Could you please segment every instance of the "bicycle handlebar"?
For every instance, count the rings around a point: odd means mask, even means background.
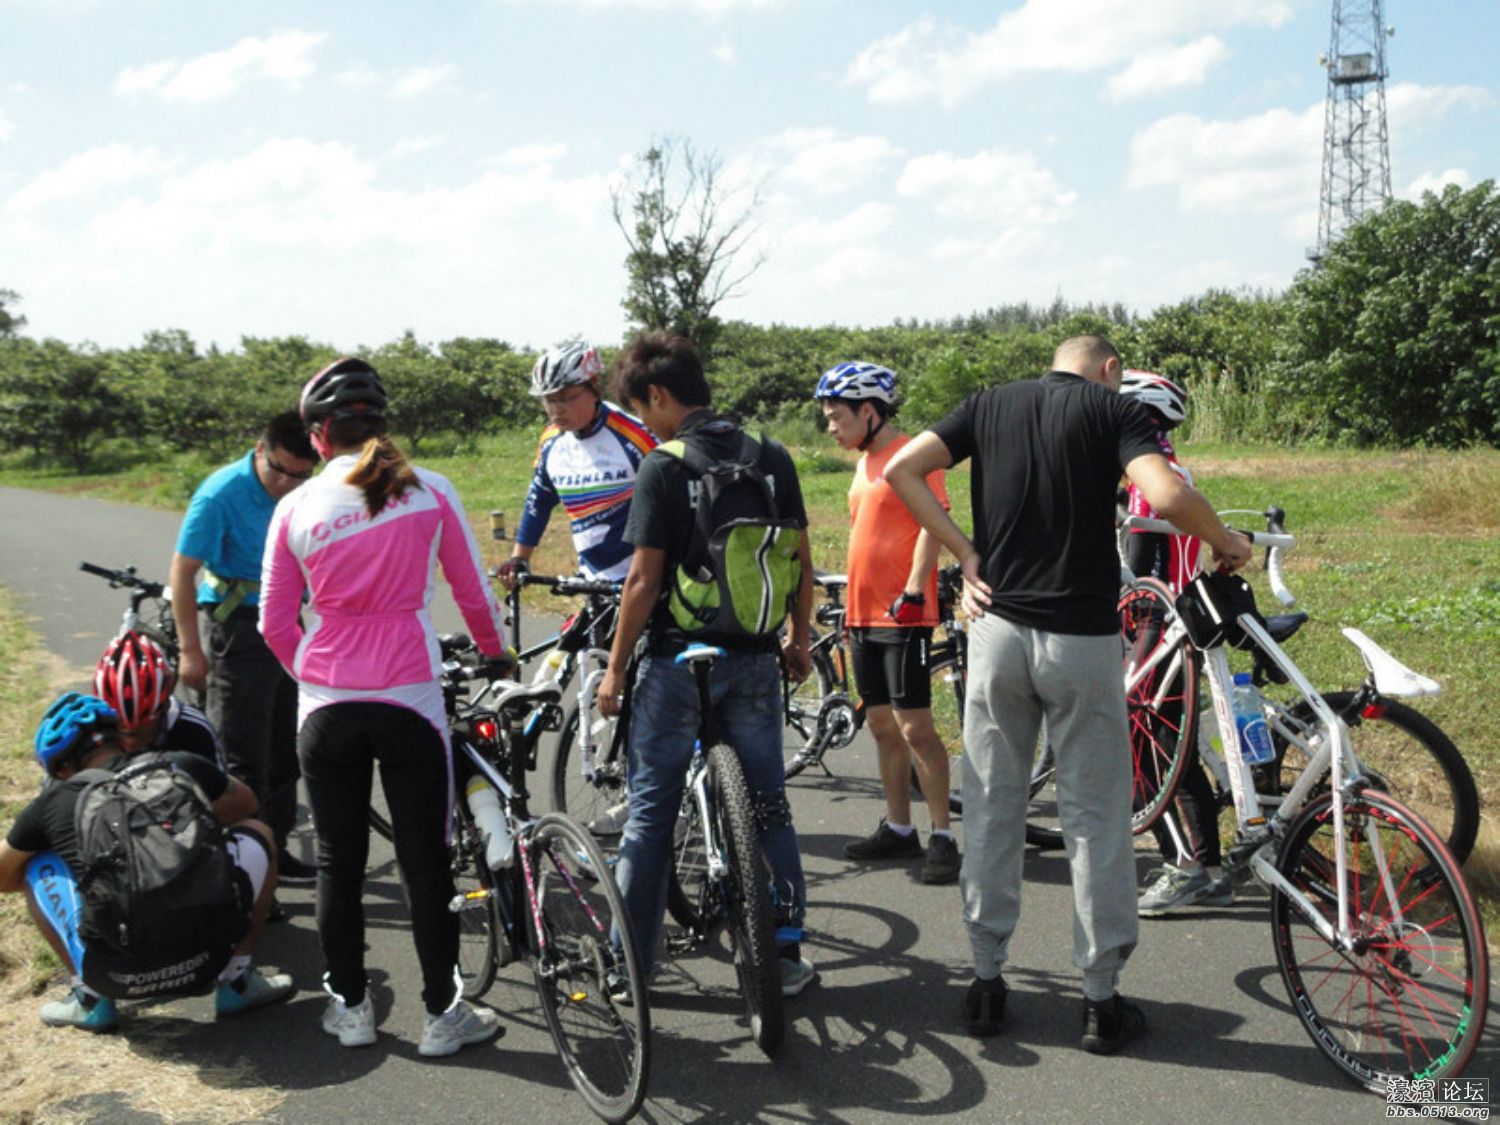
[[[608,580],[592,580],[574,576],[550,576],[527,572],[516,575],[517,587],[535,585],[547,587],[560,596],[590,596],[619,597],[624,583]]]
[[[1218,513],[1220,517],[1238,514],[1255,514],[1267,518],[1268,530],[1258,531],[1236,528],[1231,528],[1247,537],[1252,545],[1267,547],[1266,571],[1273,594],[1284,606],[1290,606],[1297,601],[1284,582],[1283,553],[1296,547],[1296,538],[1284,529],[1284,512],[1279,508],[1274,507],[1262,512],[1254,512],[1246,510],[1230,510]],[[1126,516],[1120,520],[1120,526],[1129,530],[1180,535],[1184,533],[1169,521],[1138,516]]]
[[[146,597],[160,598],[167,596],[167,587],[161,583],[141,578],[135,572],[134,566],[129,566],[123,569],[110,569],[86,561],[79,564],[81,571],[109,580],[111,586],[117,588],[131,588],[140,590]]]

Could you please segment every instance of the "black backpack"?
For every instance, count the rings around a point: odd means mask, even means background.
[[[91,989],[118,1000],[202,991],[212,984],[248,928],[251,903],[249,881],[230,858],[209,801],[190,775],[161,754],[147,754],[120,771],[88,770],[77,775],[89,781],[78,797],[74,818],[81,866],[77,873],[82,905],[79,930],[84,946],[83,980]]]
[[[740,431],[735,456],[717,461],[682,439],[662,443],[655,452],[678,459],[696,479],[699,490],[694,523],[686,555],[669,580],[667,603],[672,622],[688,636],[730,644],[775,637],[796,595],[800,579],[800,526],[780,514],[770,475],[764,467],[764,445],[753,436]]]

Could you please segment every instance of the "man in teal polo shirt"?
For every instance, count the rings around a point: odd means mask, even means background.
[[[295,821],[298,768],[296,753],[296,688],[258,632],[259,580],[266,536],[276,503],[310,477],[318,463],[298,414],[293,410],[273,417],[251,453],[213,473],[195,492],[180,531],[169,574],[180,645],[179,682],[206,694],[206,712],[222,738],[229,773],[247,784],[259,799],[261,819],[271,828],[279,854],[280,879],[312,878],[316,869],[286,852],[286,841]]]

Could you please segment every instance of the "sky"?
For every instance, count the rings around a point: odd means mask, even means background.
[[[718,157],[730,214],[759,192],[753,237],[740,261],[763,260],[720,314],[759,323],[865,325],[953,317],[1011,302],[1118,302],[1141,314],[1212,288],[1283,290],[1304,267],[1316,234],[1331,0],[472,0],[219,4],[173,0],[0,0],[0,288],[19,292],[28,335],[125,348],[153,330],[184,329],[202,347],[239,348],[241,338],[300,335],[347,350],[390,342],[408,330],[424,341],[491,336],[534,349],[580,334],[614,345],[626,331],[624,245],[610,203],[639,154],[668,137]],[[1494,0],[1385,0],[1392,183],[1397,197],[1494,178],[1500,153],[1500,87],[1493,75],[1500,7]]]

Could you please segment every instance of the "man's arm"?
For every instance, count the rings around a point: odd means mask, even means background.
[[[789,676],[796,682],[804,681],[811,672],[810,636],[811,620],[814,597],[814,582],[809,537],[805,529],[799,534],[798,554],[801,572],[798,590],[791,610],[791,622],[787,638],[783,646],[783,656]]]
[[[22,851],[15,848],[6,841],[0,839],[0,893],[17,892],[24,890],[26,865],[36,853]]]
[[[178,675],[181,682],[199,693],[206,691],[207,662],[202,646],[196,607],[196,577],[204,561],[174,552],[169,571],[173,617],[175,621],[180,655]]]
[[[619,713],[629,661],[658,601],[665,572],[665,549],[637,546],[632,556],[631,565],[624,582],[618,619],[607,670],[596,695],[596,700],[602,715],[612,717]]]
[[[216,820],[223,826],[228,826],[253,816],[258,809],[258,802],[253,791],[241,781],[230,777],[226,789],[211,805]]]
[[[923,592],[927,578],[935,569],[941,548],[941,543],[924,527],[919,533],[914,549],[911,569],[904,587],[904,593],[918,594]]]
[[[884,478],[921,526],[959,561],[964,575],[964,610],[972,616],[982,615],[989,603],[990,587],[979,577],[980,557],[974,544],[957,525],[927,484],[926,478],[931,472],[952,467],[952,455],[946,444],[930,430],[919,435],[900,450],[886,467]]]
[[[1232,571],[1244,566],[1253,554],[1249,539],[1225,526],[1205,497],[1173,471],[1164,455],[1152,453],[1133,458],[1125,467],[1126,475],[1137,487],[1145,500],[1157,514],[1185,533],[1203,539],[1213,550],[1216,562],[1225,569]]]

